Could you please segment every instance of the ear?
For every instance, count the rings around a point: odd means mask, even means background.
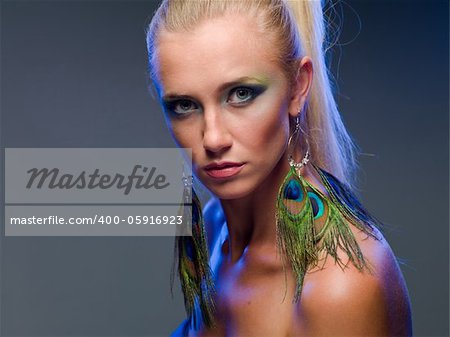
[[[291,93],[291,98],[289,106],[289,115],[295,118],[298,114],[303,109],[310,90],[312,84],[313,74],[313,66],[311,58],[307,56],[305,56],[298,61],[297,74],[294,83],[294,87]]]

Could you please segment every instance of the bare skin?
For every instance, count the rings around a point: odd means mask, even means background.
[[[301,301],[292,304],[295,283],[293,276],[288,267],[286,281],[281,261],[277,254],[275,245],[248,246],[242,256],[236,261],[232,263],[228,234],[223,241],[220,237],[212,238],[221,247],[220,254],[211,256],[211,264],[215,273],[218,292],[217,301],[219,310],[217,327],[209,330],[203,326],[200,330],[191,329],[188,336],[281,336],[285,337],[296,336],[408,336],[412,335],[410,318],[411,314],[406,285],[391,249],[379,231],[375,231],[379,241],[372,238],[350,225],[352,230],[365,257],[372,267],[372,274],[368,271],[361,273],[348,261],[348,257],[340,250],[339,257],[348,264],[344,270],[336,264],[332,257],[322,255],[318,266],[309,270],[305,278]],[[214,212],[222,212],[216,201],[207,209],[206,220],[214,217]],[[207,227],[221,225],[207,221]],[[315,179],[310,179],[311,183],[320,188]]]
[[[374,275],[360,273],[350,264],[344,273],[330,257],[318,268],[307,274],[301,300],[293,304],[294,278],[287,267],[285,274],[276,249],[275,204],[278,189],[289,168],[286,146],[290,131],[290,121],[304,107],[312,82],[313,66],[310,58],[306,56],[299,60],[295,85],[291,86],[278,64],[273,61],[276,49],[268,36],[259,32],[251,18],[232,16],[205,21],[191,33],[179,32],[162,32],[158,47],[160,95],[165,105],[169,127],[179,147],[192,148],[193,171],[206,187],[217,196],[224,211],[227,233],[224,241],[213,235],[209,235],[209,247],[219,245],[218,254],[213,256],[211,262],[215,275],[218,309],[217,328],[189,331],[189,336],[363,336],[397,336],[409,334],[409,304],[405,285],[388,243],[367,238],[352,227],[363,253],[374,267]],[[231,161],[244,163],[243,169],[233,178],[219,180],[209,177],[203,167],[214,161]],[[208,233],[217,233],[224,223],[212,221],[219,209],[210,205],[205,213]],[[306,165],[301,174],[312,184],[325,193],[319,181]],[[302,153],[299,148],[295,160],[300,161]],[[344,262],[348,260],[341,254]]]

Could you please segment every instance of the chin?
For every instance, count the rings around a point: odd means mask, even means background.
[[[204,186],[219,199],[226,200],[240,199],[249,195],[255,190],[255,186],[250,186],[249,184],[242,181],[237,180],[232,182],[231,181],[214,183],[208,182]]]

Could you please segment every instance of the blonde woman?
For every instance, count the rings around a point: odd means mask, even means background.
[[[407,289],[394,255],[378,228],[378,223],[359,202],[353,192],[356,163],[355,147],[342,122],[332,93],[324,56],[326,36],[322,4],[318,1],[246,0],[229,1],[207,0],[164,0],[154,15],[147,32],[150,76],[164,112],[169,130],[180,147],[192,149],[192,179],[206,187],[215,197],[202,209],[194,188],[192,191],[192,237],[178,237],[176,242],[179,274],[189,317],[173,332],[172,336],[407,336],[412,335],[410,306]],[[192,189],[192,180],[186,179],[186,190]]]

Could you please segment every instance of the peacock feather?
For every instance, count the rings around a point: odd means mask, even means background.
[[[313,209],[312,205],[308,198],[307,192],[307,187],[304,180],[296,174],[295,168],[292,165],[280,188],[277,200],[277,210],[276,214],[277,228],[277,245],[284,260],[287,256],[297,280],[297,286],[295,296],[296,301],[301,292],[304,277],[307,269],[317,258],[317,253],[314,244],[314,232]]]
[[[194,191],[192,189],[192,208],[182,203],[178,214],[182,214],[188,226],[192,226],[192,236],[176,236],[174,251],[175,256],[174,261],[178,261],[178,272],[182,289],[186,311],[188,315],[192,315],[193,322],[196,326],[199,322],[198,311],[194,309],[196,305],[199,305],[203,321],[207,326],[214,326],[214,316],[215,306],[213,297],[215,292],[213,283],[212,272],[209,266],[209,256],[207,246],[207,242],[200,202]],[[185,188],[184,195],[184,201],[189,200],[189,190]],[[172,266],[171,283],[173,287],[173,279],[175,263]]]
[[[364,257],[349,225],[352,224],[369,235],[377,239],[374,229],[383,225],[366,210],[348,187],[328,172],[311,163],[323,183],[328,195],[323,193],[298,174],[295,167],[291,167],[278,191],[276,216],[277,246],[283,261],[283,269],[288,262],[296,278],[296,286],[294,301],[298,301],[302,291],[304,278],[307,271],[318,264],[322,252],[333,257],[335,261],[342,269],[345,265],[337,253],[339,249],[346,253],[350,261],[358,270],[371,269]],[[174,250],[182,289],[187,313],[191,316],[194,325],[198,325],[200,317],[207,326],[215,325],[214,320],[215,304],[213,299],[215,292],[212,273],[208,263],[209,259],[204,225],[200,202],[194,190],[185,189],[184,196],[186,202],[180,206],[179,212],[192,228],[192,236],[176,236]],[[192,207],[186,207],[190,191],[192,191]],[[173,263],[172,276],[172,286],[175,266]]]
[[[348,222],[373,237],[377,238],[373,231],[373,227],[378,227],[381,223],[367,212],[358,200],[349,189],[331,174],[317,166],[313,165],[330,197],[328,197],[298,174],[294,166],[291,166],[289,171],[280,187],[277,199],[276,223],[277,229],[277,245],[283,260],[283,268],[287,261],[291,267],[296,278],[296,289],[293,301],[298,301],[302,291],[304,278],[308,269],[318,265],[320,253],[325,250],[326,256],[330,255],[342,269],[345,265],[338,255],[338,249],[344,251],[352,263],[360,270],[366,268],[370,271],[369,263],[365,260]]]

